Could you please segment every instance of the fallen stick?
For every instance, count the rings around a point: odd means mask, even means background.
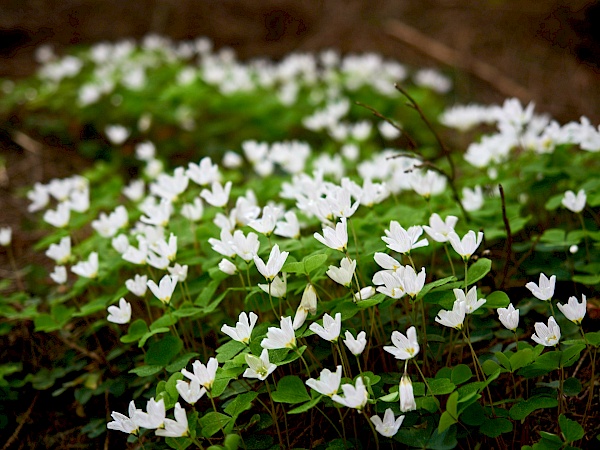
[[[533,97],[528,89],[507,76],[495,67],[487,63],[460,52],[428,36],[416,29],[398,20],[389,20],[384,26],[387,34],[413,47],[431,57],[449,66],[456,67],[467,72],[484,81],[506,96],[518,98],[523,101],[530,101]]]

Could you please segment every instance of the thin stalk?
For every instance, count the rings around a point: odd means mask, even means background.
[[[455,268],[454,267],[451,256],[449,251],[447,242],[444,242],[443,245],[447,258],[450,264],[453,276],[456,276]]]
[[[214,399],[209,390],[207,390],[208,398],[209,396],[213,409],[214,413],[218,413]],[[224,437],[226,436],[225,432],[220,422],[219,423],[219,427]]]
[[[582,214],[581,212],[577,214],[579,218],[584,234],[584,239],[586,251],[586,261],[589,263],[591,260],[590,256],[589,245],[586,226],[585,227],[585,222]]]
[[[314,407],[321,413],[334,429],[338,435],[339,436],[343,439],[345,444],[346,439],[345,434],[345,430],[343,426],[343,422],[340,409],[336,408],[340,414],[340,420],[344,431],[342,434],[331,419],[328,414],[327,414],[317,406]]]
[[[371,429],[374,436],[376,445],[376,449],[379,450],[379,443],[378,434],[374,427],[372,422],[364,410],[361,410],[361,411],[368,423]]]
[[[276,429],[278,436],[281,448],[285,448],[279,425],[279,422],[278,422],[274,404],[272,397],[272,394],[270,389],[269,384],[267,379],[265,379],[265,385],[271,401],[271,412],[272,418],[276,426]]]

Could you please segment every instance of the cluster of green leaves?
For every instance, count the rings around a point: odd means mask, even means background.
[[[72,251],[77,260],[96,250],[101,256],[100,275],[94,280],[79,278],[64,287],[49,285],[46,270],[32,267],[26,280],[29,291],[5,295],[0,302],[1,332],[4,337],[30,320],[36,332],[60,339],[51,361],[10,360],[0,366],[1,397],[14,404],[20,389],[50,390],[55,397],[72,396],[82,408],[108,393],[114,410],[124,411],[129,400],[162,399],[168,411],[180,400],[175,385],[191,361],[216,356],[220,366],[210,395],[217,405],[213,407],[205,396],[188,414],[189,436],[164,440],[171,448],[184,448],[202,441],[214,448],[268,449],[279,445],[275,429],[283,428],[295,447],[305,446],[313,438],[318,448],[367,447],[369,427],[363,419],[307,387],[300,355],[307,358],[312,377],[340,362],[335,348],[319,339],[305,325],[298,330],[299,350],[270,350],[270,361],[278,366],[270,393],[265,383],[243,378],[247,353],[258,355],[269,326],[277,326],[279,315],[292,316],[308,281],[319,289],[318,315],[341,313],[344,329],[369,332],[369,343],[359,365],[349,361],[342,384],[363,376],[369,389],[369,414],[381,414],[388,408],[400,415],[398,385],[401,367],[382,349],[394,329],[404,333],[410,325],[422,326],[419,337],[424,344],[418,359],[420,378],[409,364],[418,409],[407,413],[400,431],[385,445],[396,442],[418,448],[447,449],[478,442],[545,449],[573,447],[594,435],[599,416],[588,408],[593,401],[593,363],[600,341],[597,333],[586,331],[580,339],[577,326],[558,316],[563,333],[560,347],[552,350],[526,343],[534,322],[546,321],[547,307],[521,288],[541,272],[558,276],[557,298],[562,302],[581,289],[592,299],[600,282],[600,235],[596,210],[600,202],[597,157],[568,145],[559,145],[552,153],[540,154],[517,149],[506,162],[497,165],[496,180],[466,164],[456,152],[450,156],[459,167],[452,187],[483,185],[487,191],[483,207],[464,216],[450,189],[427,200],[406,191],[370,208],[361,207],[350,220],[349,255],[357,260],[357,278],[364,287],[378,269],[372,255],[386,250],[381,238],[392,219],[405,227],[426,224],[431,213],[461,216],[456,232],[483,229],[486,242],[467,268],[466,279],[448,264],[442,247],[433,242],[411,254],[417,267],[427,267],[427,283],[413,302],[392,299],[379,293],[365,301],[353,302],[352,293],[327,278],[328,265],[338,265],[341,254],[320,245],[311,234],[321,229],[318,219],[306,217],[306,228],[298,240],[260,237],[260,256],[266,258],[273,243],[291,253],[282,271],[288,274],[288,299],[271,301],[256,285],[264,280],[252,264],[238,263],[241,278],[227,276],[216,268],[221,256],[210,249],[207,240],[220,234],[212,220],[219,209],[207,207],[200,225],[174,214],[167,229],[178,237],[177,263],[189,266],[189,275],[166,307],[149,293],[135,304],[132,323],[123,327],[106,322],[106,307],[129,295],[123,284],[141,269],[126,263],[105,238],[90,232],[89,225],[101,212],[126,204],[131,224],[140,216],[133,203],[121,196],[123,165],[138,164],[121,148],[116,151],[99,135],[107,124],[120,123],[132,129],[142,115],[152,116],[152,125],[145,131],[135,130],[131,142],[149,139],[156,143],[162,157],[184,153],[197,160],[196,147],[214,158],[227,148],[239,149],[244,140],[304,139],[320,152],[339,152],[339,145],[299,125],[318,106],[310,98],[334,85],[343,90],[343,78],[302,86],[294,107],[286,107],[278,101],[273,87],[225,95],[208,82],[181,84],[174,82],[186,61],[165,59],[155,66],[144,88],[134,91],[119,85],[108,97],[81,109],[76,94],[89,79],[94,65],[86,65],[78,75],[53,85],[36,78],[23,81],[0,102],[0,114],[22,117],[19,129],[39,136],[54,135],[89,156],[116,154],[110,163],[98,163],[83,175],[90,181],[92,200],[89,211],[74,215],[67,230],[50,230],[35,246],[41,252],[67,234],[78,240]],[[343,93],[404,124],[404,130],[421,145],[416,156],[446,172],[450,169],[430,131],[413,110],[368,88]],[[452,309],[456,290],[476,284],[487,303],[468,318],[469,339],[478,351],[474,360],[459,335],[435,323],[434,318],[441,309]],[[261,205],[275,199],[287,174],[276,172],[265,181],[246,165],[223,172],[226,179],[234,180],[233,199],[253,188]],[[248,347],[220,334],[221,325],[234,323],[240,311],[256,311],[261,317]],[[588,208],[581,219],[559,207],[565,190],[584,188],[588,194]],[[498,323],[495,310],[511,303],[522,310],[518,341]],[[432,119],[441,111],[441,100],[426,89],[410,85],[406,90]],[[106,431],[104,408],[87,413],[94,417],[83,431],[93,438]],[[128,438],[159,449],[163,443],[146,430]],[[363,159],[369,158],[383,143],[376,137],[360,145]],[[188,111],[198,126],[190,130],[181,129],[181,111]],[[357,426],[354,437],[330,428],[329,424]],[[348,120],[368,118],[367,110],[352,106]],[[191,186],[178,201],[192,201],[200,190]],[[0,428],[11,427],[10,415],[0,409]],[[523,427],[535,429],[540,438],[521,433]],[[572,245],[585,246],[587,251],[567,252]],[[143,269],[152,280],[160,278],[152,269]],[[350,163],[346,173],[359,180]],[[86,139],[78,131],[93,129]],[[505,197],[495,194],[499,183]],[[132,58],[146,55],[140,48]],[[588,371],[576,367],[583,360]],[[573,419],[588,415],[581,424]]]

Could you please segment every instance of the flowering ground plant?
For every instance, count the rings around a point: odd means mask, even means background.
[[[57,126],[38,131],[68,138],[71,121],[88,122],[94,137],[75,143],[82,154],[104,153],[107,161],[97,162],[81,175],[36,183],[25,195],[45,234],[34,246],[47,257],[46,267],[26,271],[15,263],[2,303],[4,337],[30,326],[39,339],[59,344],[48,359],[11,359],[1,364],[2,395],[13,405],[22,387],[73,402],[88,421],[82,429],[90,439],[131,448],[394,448],[468,448],[483,444],[499,448],[593,448],[599,423],[596,360],[598,346],[596,286],[600,283],[599,225],[600,185],[597,178],[600,132],[585,120],[561,125],[510,98],[503,105],[442,107],[448,80],[442,75],[423,77],[376,55],[293,55],[280,62],[241,63],[228,51],[213,53],[207,40],[176,44],[154,37],[141,43],[102,44],[62,58],[42,53],[46,60],[37,78],[6,86],[2,112],[21,108],[32,117],[53,117]],[[10,231],[1,231],[7,260],[14,262]],[[15,419],[3,412],[8,435],[19,435]]]

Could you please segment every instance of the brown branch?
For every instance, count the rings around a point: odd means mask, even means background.
[[[107,365],[108,367],[107,361],[95,352],[87,350],[87,349],[69,340],[60,334],[57,334],[58,338],[65,344],[69,347],[92,359],[102,365]]]
[[[18,419],[19,423],[15,430],[6,442],[2,449],[2,450],[6,450],[17,440],[18,436],[24,425],[27,421],[32,412],[36,402],[39,396],[39,392],[37,392],[30,405],[26,412]]]
[[[380,118],[388,123],[403,134],[406,138],[408,140],[409,148],[416,149],[417,147],[416,141],[404,130],[396,124],[393,120],[388,118],[372,107],[363,103],[359,101],[354,102],[359,106],[363,107],[367,109],[373,113],[376,117]]]
[[[407,44],[434,59],[444,64],[461,69],[484,81],[505,96],[516,97],[524,101],[531,100],[533,96],[528,89],[507,76],[494,66],[475,58],[464,52],[460,52],[406,24],[398,20],[389,20],[384,26],[387,34]]]

